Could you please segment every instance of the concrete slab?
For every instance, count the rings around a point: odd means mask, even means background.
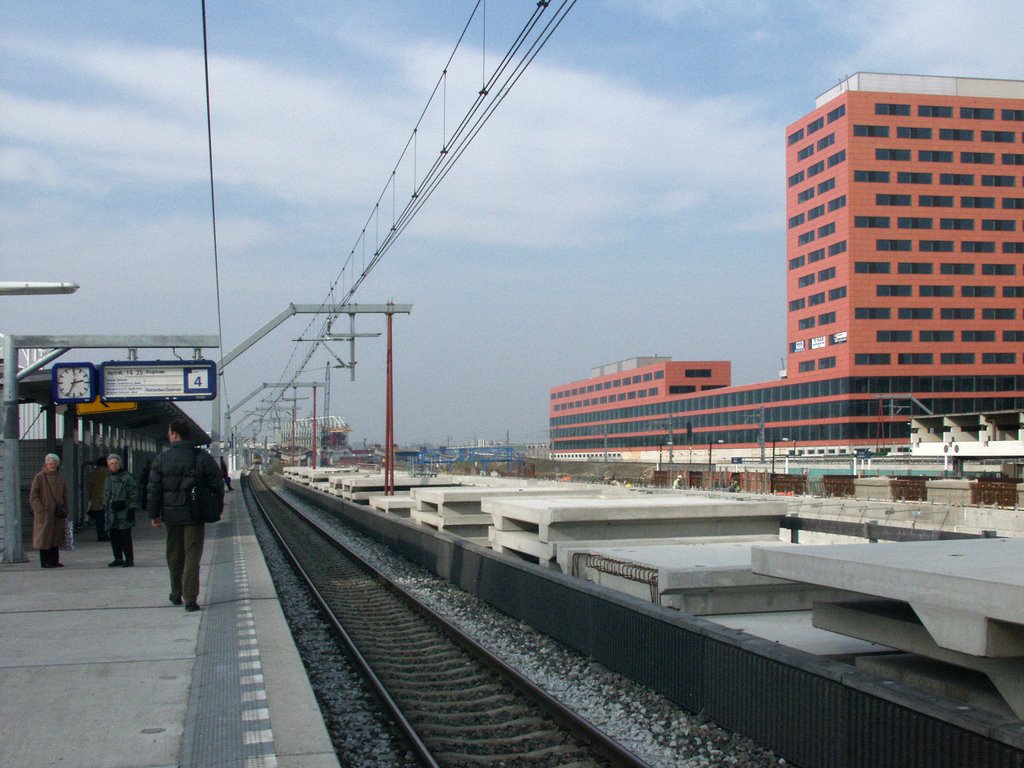
[[[621,542],[735,536],[758,536],[777,541],[780,520],[785,508],[785,501],[766,500],[759,502],[671,495],[643,496],[634,494],[620,498],[519,498],[499,497],[482,500],[482,509],[491,514],[493,522],[490,538],[493,547],[502,551],[517,551],[543,561],[556,560],[558,546],[573,543]]]
[[[592,540],[603,538],[629,538],[623,532],[657,531],[668,535],[720,535],[724,532],[775,534],[785,510],[785,502],[767,501],[760,502],[727,500],[701,497],[634,496],[618,498],[515,499],[506,497],[484,500],[483,509],[491,514],[496,528],[500,530],[536,530],[542,540],[581,538]],[[603,531],[606,535],[593,535],[595,531]],[[699,534],[694,528],[705,529]]]
[[[751,635],[775,642],[818,656],[851,662],[857,657],[867,654],[890,653],[894,650],[888,647],[820,629],[812,625],[812,611],[731,615],[713,615],[704,617],[721,625],[746,632]]]
[[[1005,657],[1024,655],[1024,568],[1024,539],[980,539],[966,540],[800,547],[795,549],[753,549],[752,566],[755,572],[909,603],[938,646],[976,656]]]
[[[1007,718],[1019,718],[1008,705],[986,676],[978,672],[913,654],[897,653],[892,654],[861,657],[856,660],[857,667],[889,679],[898,681],[933,695],[986,710]]]
[[[409,517],[414,503],[411,495],[407,494],[401,494],[390,496],[376,496],[370,499],[370,506],[378,510],[403,517]]]
[[[551,498],[567,497],[586,498],[625,498],[630,496],[627,492],[604,486],[592,486],[586,489],[562,487],[557,484],[549,485],[521,485],[517,486],[475,485],[451,486],[444,488],[426,488],[413,490],[411,495],[422,509],[449,510],[456,512],[466,511],[462,505],[470,505],[470,512],[480,512],[480,504],[483,500],[499,497],[522,498],[538,497]]]
[[[946,649],[936,644],[909,605],[898,600],[825,603],[814,606],[812,623],[817,627],[882,644],[986,675],[1018,718],[1024,719],[1024,658],[987,658]]]
[[[384,476],[380,473],[369,475],[364,474],[351,476],[347,475],[338,476],[331,479],[333,493],[356,503],[369,503],[370,499],[384,494],[385,490]],[[397,495],[408,493],[411,489],[430,486],[446,486],[449,481],[438,477],[416,476],[399,473],[395,474],[393,489]]]
[[[606,496],[601,485],[588,489],[566,488],[552,484],[548,485],[518,486],[502,485],[414,488],[410,492],[414,502],[409,518],[420,524],[480,542],[488,540],[488,529],[492,522],[492,516],[482,510],[483,499],[536,497],[543,498],[578,497],[593,498]],[[613,492],[613,496],[622,496]]]
[[[535,533],[519,531],[501,531],[492,526],[488,530],[488,543],[490,548],[500,553],[526,557],[552,569],[557,569],[556,554],[552,546],[539,541]]]
[[[756,541],[741,542],[699,539],[667,544],[662,543],[619,547],[593,546],[588,547],[562,546],[557,549],[557,560],[562,571],[620,591],[695,615],[810,610],[816,600],[848,598],[852,595],[836,590],[753,574],[749,565],[752,546],[795,546],[759,537]]]

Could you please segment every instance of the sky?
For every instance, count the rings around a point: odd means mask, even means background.
[[[1020,0],[862,0],[843,4],[814,0],[579,0],[450,171],[352,293],[353,302],[412,304],[412,312],[393,316],[395,439],[405,446],[483,441],[546,442],[549,388],[589,377],[593,367],[648,354],[683,360],[731,360],[735,385],[773,380],[785,353],[785,126],[812,109],[817,96],[856,71],[1024,79]],[[217,361],[290,305],[339,300],[358,276],[501,58],[535,9],[534,0],[487,0],[466,26],[478,0],[303,0],[206,3],[217,257],[214,250],[201,1],[0,0],[0,281],[70,281],[82,286],[73,296],[0,298],[0,334],[222,334],[223,348],[204,351]],[[322,329],[322,318],[301,314],[283,323],[222,371],[221,398],[230,408],[266,383],[297,380],[323,383],[332,355],[308,341]],[[348,422],[357,448],[384,438],[386,347],[384,335],[357,340],[355,372],[332,368],[329,413]],[[126,359],[128,350],[70,351],[62,361]],[[358,316],[357,333],[385,333],[383,316]],[[253,425],[263,392],[234,413]],[[189,415],[209,427],[210,404],[187,404]],[[311,389],[299,390],[298,417],[312,413]],[[168,351],[140,351],[140,359],[169,359]],[[348,344],[332,343],[330,350],[347,362]],[[347,314],[334,330],[348,332]]]

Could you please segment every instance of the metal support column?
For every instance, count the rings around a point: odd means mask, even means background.
[[[20,476],[19,427],[17,371],[17,349],[14,338],[10,335],[4,335],[3,401],[4,499],[5,523],[5,540],[4,561],[8,563],[22,562],[26,560],[22,543]]]
[[[386,378],[386,410],[384,483],[385,489],[385,495],[394,495],[394,441],[393,418],[393,365],[392,340],[393,312],[388,311],[387,316],[387,347]]]

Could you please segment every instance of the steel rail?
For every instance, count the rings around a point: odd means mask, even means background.
[[[354,663],[397,726],[420,762],[428,768],[441,768],[428,748],[360,651],[351,637],[339,621],[313,581],[301,564],[299,559],[287,544],[257,494],[253,491],[250,495],[262,517],[296,574],[306,586],[312,598],[318,606],[321,614],[342,641]],[[260,479],[260,483],[266,491],[290,508],[294,509]],[[252,483],[252,476],[244,475],[242,481]]]
[[[273,489],[264,484],[267,492],[273,494],[276,500],[294,513],[385,589],[396,596],[402,603],[450,638],[462,649],[495,671],[509,684],[537,705],[544,709],[553,721],[582,741],[617,768],[651,768],[649,764],[538,686],[520,672],[465,633],[462,629],[434,611],[408,590],[334,538],[320,526]],[[398,711],[398,706],[370,668],[369,664],[355,648],[355,644],[341,626],[303,570],[301,576],[314,592],[317,601],[328,614],[330,623],[345,637],[346,646],[352,648],[361,670],[373,677],[375,690],[379,690]],[[294,562],[295,558],[289,549],[288,558]],[[277,529],[273,528],[278,538]]]

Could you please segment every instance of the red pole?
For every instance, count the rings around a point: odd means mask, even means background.
[[[311,447],[311,468],[315,469],[317,465],[316,457],[317,455],[317,443],[316,432],[317,428],[316,409],[316,386],[312,386],[313,400],[312,424]]]
[[[386,397],[385,474],[385,495],[394,495],[394,455],[393,394],[392,333],[393,314],[390,310],[387,314],[387,359],[386,382]]]

